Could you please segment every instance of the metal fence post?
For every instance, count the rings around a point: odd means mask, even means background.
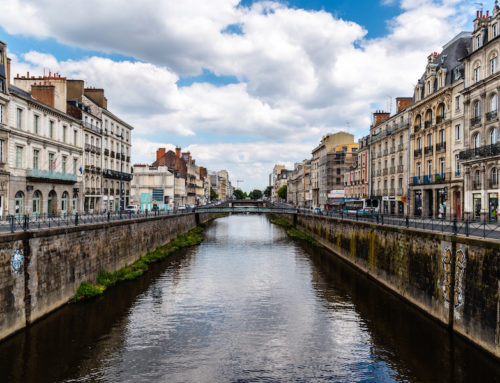
[[[110,211],[108,211],[107,214],[107,220],[110,221]]]
[[[145,209],[145,214],[147,218],[148,216],[148,209]]]
[[[75,226],[78,226],[79,222],[79,219],[78,212],[76,212],[75,217]]]
[[[458,230],[457,225],[457,221],[456,217],[453,221],[453,234],[456,235],[457,235]]]
[[[486,236],[486,231],[485,229],[486,221],[483,221],[483,238],[487,237]]]
[[[385,216],[381,215],[381,225],[384,225],[384,217]]]
[[[130,210],[129,213],[129,219],[131,219],[132,212]]]
[[[406,227],[409,228],[409,218],[407,215],[405,219],[406,221]]]
[[[465,224],[465,233],[468,238],[469,235],[469,221],[470,220],[466,219]]]
[[[11,232],[14,232],[14,227],[15,217],[16,216],[13,215],[9,216],[11,229]]]
[[[29,219],[28,215],[24,215],[24,219],[23,230],[26,231],[28,230],[29,226]]]

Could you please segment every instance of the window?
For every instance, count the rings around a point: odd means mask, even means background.
[[[460,133],[460,126],[459,124],[455,126],[455,137],[456,141],[459,141],[461,136]]]
[[[39,150],[33,150],[33,167],[34,169],[38,169],[39,167]]]
[[[498,184],[498,169],[495,167],[494,166],[491,170],[491,182],[492,186],[497,186]]]
[[[38,134],[39,132],[39,117],[38,115],[34,115],[33,126],[33,132],[34,134]]]
[[[496,94],[493,94],[490,99],[490,112],[496,112],[498,108],[498,98]]]
[[[41,194],[39,190],[35,191],[33,195],[32,204],[33,208],[32,209],[32,213],[35,215],[39,215],[41,212]]]
[[[495,128],[493,128],[490,132],[490,144],[493,145],[497,143],[498,139],[498,130]]]
[[[432,174],[432,160],[428,160],[428,163],[427,174],[430,175]]]
[[[4,115],[4,105],[0,104],[0,123],[3,123],[4,119],[3,117]]]
[[[73,173],[76,174],[77,174],[77,160],[78,162],[77,158],[73,158]]]
[[[497,69],[497,61],[498,61],[497,57],[493,57],[490,61],[490,73],[491,75],[495,73],[496,73]]]
[[[23,147],[21,146],[16,146],[16,166],[17,168],[21,168],[22,166],[22,161]]]
[[[473,114],[473,115],[475,118],[479,118],[481,115],[481,105],[480,101],[476,101],[474,105]]]
[[[479,148],[481,145],[481,137],[480,133],[476,133],[473,138],[473,144],[475,149]]]
[[[49,153],[49,172],[51,172],[55,170],[55,162],[54,155],[53,153]]]
[[[427,137],[427,143],[428,147],[431,147],[432,145],[432,134],[428,134]]]
[[[73,133],[73,145],[76,146],[77,146],[77,139],[78,131],[75,129]]]
[[[67,126],[65,125],[63,125],[63,142],[66,142],[67,138]]]
[[[403,157],[401,154],[399,157],[399,165],[403,165]]]
[[[456,176],[460,176],[460,172],[461,172],[460,166],[459,155],[457,155],[459,154],[455,155],[455,162],[456,172]]]
[[[67,158],[66,156],[62,156],[62,173],[66,173],[66,168]]]
[[[5,161],[4,156],[4,140],[0,140],[0,163],[3,163]]]
[[[460,109],[460,95],[459,95],[455,97],[455,108],[458,112]]]
[[[444,143],[445,141],[444,129],[441,129],[439,132],[439,141],[440,143]]]
[[[22,127],[22,109],[18,108],[17,109],[17,116],[16,126],[19,131]]]
[[[427,94],[430,94],[431,92],[431,84],[429,80],[427,83]]]
[[[421,149],[421,138],[419,138],[421,137],[417,138],[417,149]]]
[[[479,66],[475,68],[474,69],[473,76],[473,80],[474,82],[478,82],[480,79],[480,66]]]
[[[481,35],[479,35],[477,36],[476,37],[475,41],[476,45],[476,49],[480,48],[481,46]]]
[[[54,121],[50,120],[52,121],[49,121],[49,137],[52,138],[53,138],[54,130]]]
[[[441,176],[443,173],[444,175],[445,164],[445,160],[444,158],[440,158],[440,168],[439,168]]]
[[[496,37],[498,34],[498,25],[496,22],[494,25],[493,23],[492,29],[492,33],[493,37]]]
[[[416,166],[417,166],[416,171],[417,169],[417,177],[420,177],[421,175],[421,164],[419,161]]]

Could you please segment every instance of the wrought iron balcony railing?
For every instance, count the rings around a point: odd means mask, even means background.
[[[498,114],[497,110],[494,110],[487,113],[486,114],[486,120],[489,121],[497,120],[498,118]]]
[[[436,152],[442,151],[446,150],[446,142],[439,142],[441,143],[436,143]]]
[[[487,145],[476,148],[470,149],[465,150],[459,153],[459,160],[467,160],[475,158],[484,158],[492,156],[500,155],[500,142],[492,145]]]
[[[424,154],[432,154],[433,152],[433,146],[431,145],[427,146],[424,149]]]
[[[481,122],[481,116],[475,116],[474,118],[473,116],[470,120],[471,125],[474,126],[479,125]]]

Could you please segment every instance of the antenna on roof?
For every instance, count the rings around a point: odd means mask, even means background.
[[[473,3],[480,6],[480,10],[483,11],[483,5],[485,5],[481,2],[477,2]]]

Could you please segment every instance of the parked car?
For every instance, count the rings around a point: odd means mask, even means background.
[[[186,206],[184,205],[179,205],[178,208],[178,210],[186,210]]]
[[[138,205],[131,204],[126,206],[125,211],[127,213],[131,213],[136,214],[139,210],[139,209]]]

